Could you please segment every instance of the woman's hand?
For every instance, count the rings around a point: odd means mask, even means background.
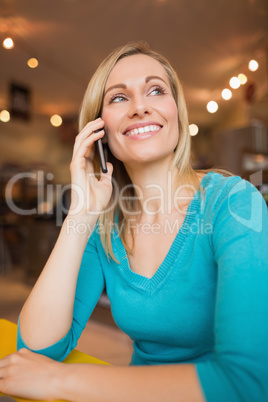
[[[60,399],[60,395],[58,393],[58,379],[62,377],[62,372],[65,368],[64,364],[55,361],[39,354],[34,353],[26,349],[22,349],[18,352],[7,356],[0,360],[0,392],[28,399],[47,400],[52,400]]]
[[[104,174],[101,171],[99,180],[94,174],[93,161],[95,150],[95,141],[103,137],[105,133],[103,129],[104,124],[103,119],[100,118],[88,123],[78,135],[77,134],[73,151],[73,155],[70,167],[72,184],[71,199],[70,214],[73,215],[86,216],[91,213],[97,215],[101,213],[106,207],[110,199],[112,192],[112,184],[111,179],[113,168],[112,163],[107,163],[108,172]],[[96,133],[95,131],[102,129],[102,130]]]

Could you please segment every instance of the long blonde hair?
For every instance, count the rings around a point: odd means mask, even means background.
[[[88,122],[93,120],[101,115],[104,92],[107,80],[116,63],[120,60],[126,57],[139,54],[147,55],[158,61],[164,68],[168,76],[173,96],[178,109],[179,137],[178,143],[175,149],[174,156],[171,168],[178,167],[178,183],[186,182],[192,184],[196,189],[200,186],[197,174],[192,168],[190,164],[190,141],[188,115],[184,96],[181,84],[176,73],[166,58],[157,52],[151,50],[146,42],[132,42],[113,51],[100,65],[91,79],[89,83],[82,102],[79,120],[79,127],[80,131]],[[117,227],[121,237],[122,241],[128,252],[132,250],[126,242],[124,227],[128,224],[129,214],[124,211],[130,211],[135,212],[138,207],[138,203],[135,197],[135,189],[130,179],[122,162],[115,158],[108,148],[108,158],[114,167],[113,177],[118,189],[114,188],[111,199],[107,208],[101,215],[99,220],[102,230],[100,230],[101,240],[105,251],[108,257],[112,257],[116,262],[112,247],[111,228]],[[97,173],[100,167],[98,157],[95,153],[94,164]],[[124,199],[119,200],[118,194],[124,187]],[[117,219],[116,212],[119,212]]]

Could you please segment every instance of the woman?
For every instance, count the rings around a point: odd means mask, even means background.
[[[80,117],[81,130],[76,139],[71,163],[72,193],[71,207],[51,256],[23,308],[19,319],[18,348],[24,349],[0,362],[0,391],[26,397],[78,401],[213,401],[266,401],[268,397],[268,350],[267,346],[268,326],[266,318],[268,305],[268,229],[267,208],[260,194],[248,183],[237,177],[226,177],[216,172],[194,172],[190,166],[190,150],[187,114],[181,87],[175,73],[167,60],[141,43],[133,43],[114,51],[101,65],[93,77],[85,94]],[[119,367],[87,365],[65,365],[54,360],[63,360],[74,347],[105,286],[110,299],[115,322],[134,340],[134,350],[130,367]],[[94,144],[100,137],[108,142],[108,173],[94,174],[98,161]]]

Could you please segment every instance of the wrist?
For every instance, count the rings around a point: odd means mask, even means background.
[[[70,401],[74,402],[83,400],[87,401],[92,395],[91,391],[93,387],[93,384],[91,380],[92,374],[92,365],[88,364],[73,364],[61,363],[62,367],[63,366],[59,373],[56,377],[55,383],[56,399]]]
[[[73,376],[72,373],[72,364],[61,363],[57,363],[59,364],[59,369],[54,377],[53,382],[53,386],[55,398],[55,400],[64,400],[69,401],[71,400],[70,389],[72,389]]]
[[[89,237],[93,231],[95,226],[98,219],[98,216],[90,215],[76,215],[70,213],[66,217],[63,223],[63,227],[67,234],[73,234],[82,236]]]

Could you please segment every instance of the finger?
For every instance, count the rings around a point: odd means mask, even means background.
[[[0,370],[1,370],[7,366],[8,364],[8,360],[7,359],[4,359],[0,360]]]
[[[95,132],[90,135],[83,140],[81,140],[77,142],[74,148],[73,156],[72,160],[83,157],[89,157],[91,153],[91,149],[94,143],[99,139],[103,137],[105,133],[104,130],[102,130],[95,133]],[[92,151],[92,160],[94,155],[94,151]]]
[[[100,117],[99,119],[92,121],[86,124],[86,125],[76,137],[74,147],[75,147],[80,144],[81,140],[82,141],[90,135],[97,131],[98,130],[103,129],[104,123],[104,122]]]
[[[9,365],[10,357],[14,354],[11,354],[7,355],[1,359],[0,360],[0,368],[5,367],[8,363]]]
[[[0,379],[4,379],[6,376],[6,368],[0,368]]]
[[[82,140],[86,138],[93,133],[97,132],[104,128],[104,124],[103,120],[99,120],[98,122],[89,122],[76,137],[76,142],[80,140]]]
[[[83,134],[89,130],[94,131],[104,126],[104,121],[100,118],[97,119],[93,120],[87,123],[82,129],[78,135],[78,136],[82,136]]]
[[[4,359],[0,360],[0,379],[6,378],[7,376],[7,370],[10,365],[10,363],[9,359],[3,358]]]
[[[1,393],[7,394],[7,390],[6,385],[5,387],[6,381],[2,378],[0,376],[0,393],[3,392]]]
[[[80,137],[76,137],[76,138],[73,149],[73,155],[74,157],[77,153],[77,152],[85,140],[91,138],[93,144],[95,140],[95,138],[98,139],[99,137],[98,138],[99,131],[96,132],[92,131],[88,131],[87,133]]]

